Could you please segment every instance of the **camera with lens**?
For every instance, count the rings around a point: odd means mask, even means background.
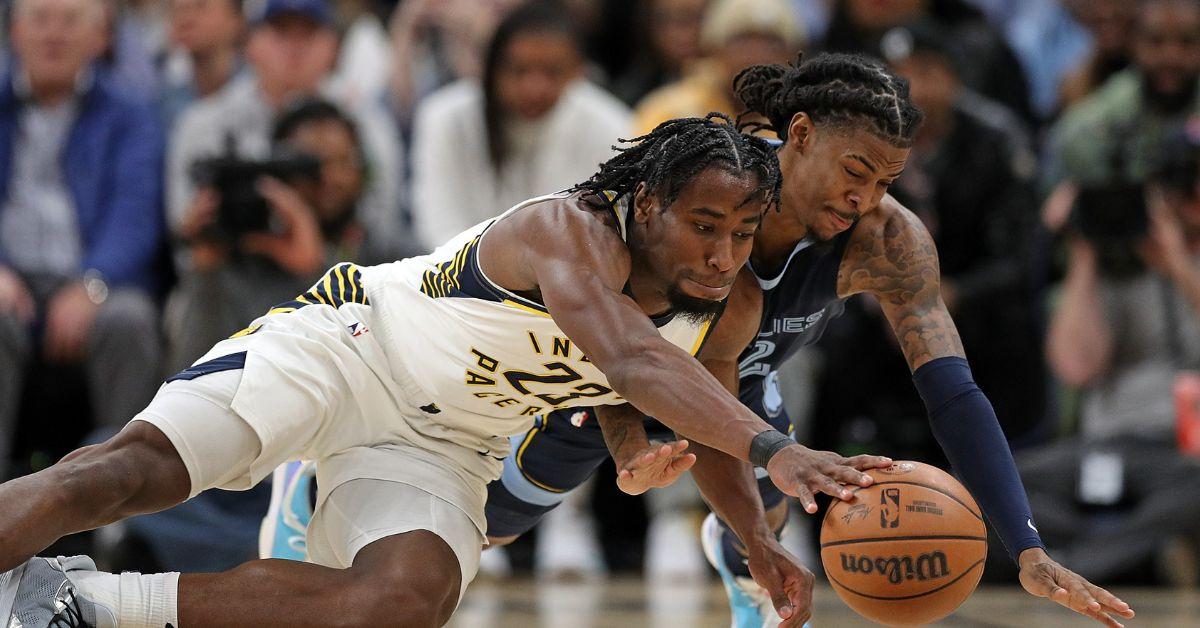
[[[1125,178],[1126,155],[1119,147],[1110,158],[1111,171],[1116,178],[1102,184],[1085,185],[1079,191],[1072,212],[1072,225],[1096,249],[1100,273],[1113,278],[1134,275],[1144,269],[1143,261],[1136,251],[1136,245],[1148,235],[1147,191],[1149,186],[1165,193],[1167,198],[1176,201],[1183,199],[1195,200],[1200,169],[1200,118],[1194,118],[1185,125],[1168,134],[1145,160],[1149,164],[1147,182],[1135,182]],[[1132,145],[1131,129],[1117,128],[1113,131],[1119,139],[1117,146]]]
[[[258,181],[264,177],[271,177],[293,186],[319,182],[321,164],[317,157],[293,151],[277,151],[265,159],[254,159],[237,156],[230,145],[224,155],[197,160],[192,166],[192,178],[198,187],[214,188],[220,198],[213,236],[223,239],[234,240],[247,233],[270,231],[272,224],[272,211],[269,203],[258,190]]]
[[[1124,277],[1136,274],[1145,268],[1136,251],[1136,244],[1148,234],[1148,216],[1146,202],[1146,186],[1141,183],[1118,181],[1112,183],[1089,185],[1080,188],[1071,214],[1073,227],[1095,248],[1100,274],[1112,277]]]

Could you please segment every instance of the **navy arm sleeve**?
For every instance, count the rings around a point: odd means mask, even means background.
[[[932,431],[951,464],[956,474],[979,504],[1012,558],[1016,560],[1021,552],[1032,547],[1045,547],[1036,529],[1029,504],[1006,439],[999,425],[993,407],[974,381],[969,365],[964,358],[952,356],[935,359],[923,365],[914,372],[913,380],[927,408]]]

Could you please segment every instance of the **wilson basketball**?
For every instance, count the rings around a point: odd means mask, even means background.
[[[949,615],[972,593],[980,581],[987,549],[985,523],[974,500],[961,484],[942,470],[920,462],[898,461],[890,467],[867,472],[876,480],[870,487],[854,489],[855,499],[849,502],[835,500],[824,517],[820,538],[822,564],[834,590],[847,605],[868,619],[887,625],[909,625],[930,623]]]

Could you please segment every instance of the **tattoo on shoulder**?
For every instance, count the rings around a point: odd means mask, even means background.
[[[870,229],[855,234],[848,246],[839,270],[838,293],[845,296],[862,292],[871,294],[878,300],[894,331],[912,370],[937,357],[964,355],[960,338],[940,295],[940,274],[936,248],[929,233],[912,213],[902,210],[893,213],[878,225],[861,225]]]

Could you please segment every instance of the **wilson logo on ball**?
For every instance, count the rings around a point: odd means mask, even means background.
[[[853,574],[860,573],[868,575],[875,573],[885,576],[888,583],[896,585],[909,580],[923,581],[947,577],[950,572],[946,555],[940,549],[935,551],[918,555],[915,559],[911,556],[874,557],[863,555],[840,553],[841,567],[844,572]]]

